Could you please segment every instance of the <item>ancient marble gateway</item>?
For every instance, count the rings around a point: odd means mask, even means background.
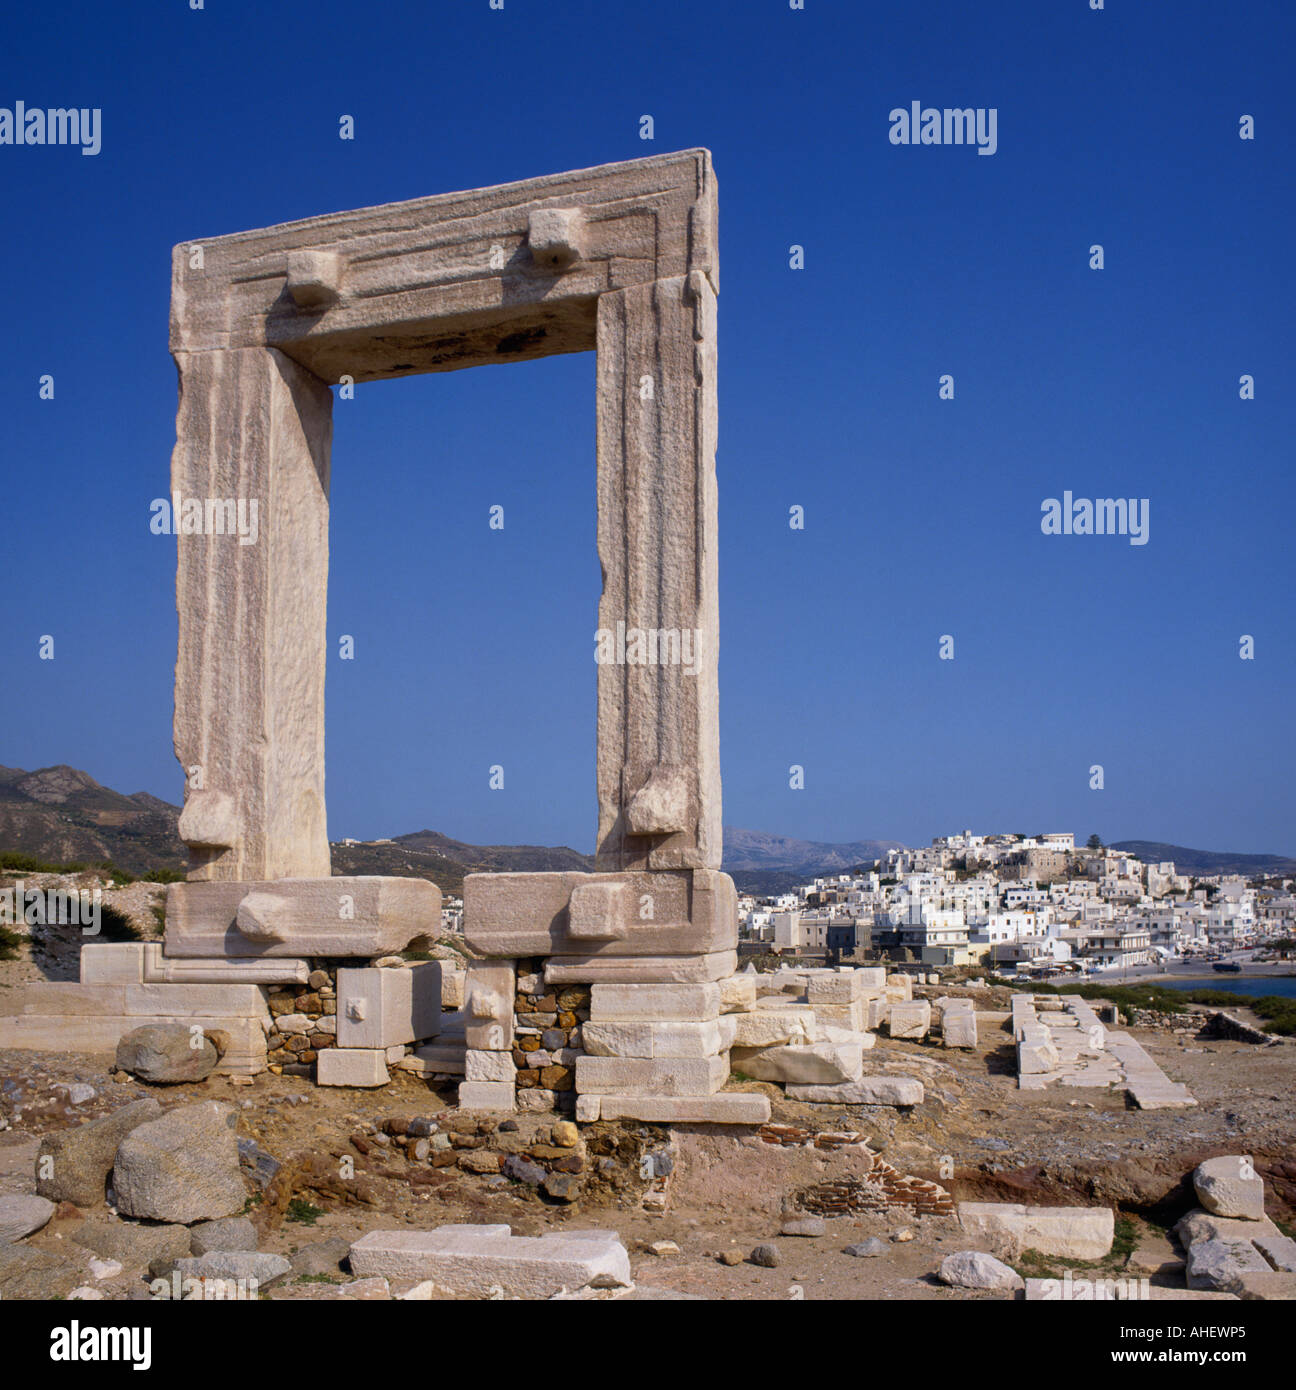
[[[331,878],[324,798],[323,711],[331,385],[597,350],[597,537],[604,582],[598,629],[623,635],[597,667],[597,873],[471,875],[464,890],[467,944],[493,964],[468,970],[464,1103],[514,1105],[516,961],[544,975],[537,998],[559,985],[617,986],[618,1019],[642,1024],[634,1053],[594,1057],[564,1045],[578,1088],[624,1110],[630,1096],[706,1100],[708,1115],[755,1113],[757,1097],[713,1098],[729,1075],[717,982],[735,971],[737,920],[733,882],[722,873],[717,694],[716,437],[716,182],[707,151],[695,150],[334,215],[178,246],[174,254],[171,345],[182,379],[171,490],[183,498],[258,499],[258,543],[231,545],[229,535],[180,534],[175,744],[188,781],[180,831],[192,854],[189,881],[169,894],[166,957],[240,961],[382,956],[437,928],[440,896],[426,881]],[[649,657],[626,656],[625,632],[652,636]],[[321,1072],[346,1060],[321,1054]],[[348,1001],[339,999],[339,1043]]]
[[[688,151],[343,213],[179,245],[173,254],[171,344],[181,383],[170,491],[177,504],[179,645],[175,686],[175,748],[187,781],[179,832],[191,852],[188,880],[169,889],[164,944],[85,946],[81,985],[47,986],[24,1006],[27,1034],[70,1032],[62,1046],[87,1046],[86,1016],[99,1046],[144,1021],[211,1019],[226,1070],[314,1072],[320,1084],[383,1085],[390,1066],[461,1081],[460,1105],[490,1109],[576,1107],[577,1117],[760,1122],[770,1114],[765,1095],[723,1091],[740,1015],[756,1007],[751,978],[736,981],[737,909],[733,881],[721,871],[721,792],[718,754],[716,408],[717,189],[708,151]],[[597,871],[470,875],[465,884],[464,936],[478,959],[459,973],[439,961],[412,965],[397,954],[440,928],[440,891],[422,879],[332,876],[323,795],[331,386],[589,350],[597,351],[597,543],[604,581],[597,622]],[[760,1045],[811,1041],[800,1027],[780,1039],[764,1019]],[[256,516],[256,529],[206,521]]]

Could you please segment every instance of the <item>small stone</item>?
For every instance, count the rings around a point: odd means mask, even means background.
[[[461,1153],[458,1162],[459,1168],[463,1171],[479,1174],[492,1174],[499,1173],[501,1167],[499,1155],[488,1151],[468,1151]]]
[[[327,1240],[304,1245],[290,1257],[291,1269],[294,1276],[332,1274],[338,1274],[341,1262],[349,1256],[350,1242],[343,1237],[334,1237]]]
[[[1015,1290],[1024,1288],[1024,1281],[1014,1270],[988,1253],[977,1251],[963,1251],[946,1256],[940,1264],[938,1277],[947,1285],[974,1289]]]
[[[647,1247],[649,1253],[659,1257],[677,1255],[681,1254],[681,1249],[676,1242],[668,1240],[654,1242]]]
[[[575,1200],[579,1191],[579,1183],[575,1176],[559,1172],[553,1172],[546,1177],[542,1185],[544,1192],[552,1198],[557,1200],[570,1202]]]
[[[112,1259],[91,1258],[89,1265],[92,1276],[98,1281],[112,1278],[123,1272],[123,1266],[119,1261]]]
[[[504,1133],[511,1133],[518,1132],[520,1126],[516,1120],[511,1118],[501,1121],[499,1127],[499,1132]]]
[[[762,1267],[771,1268],[777,1267],[781,1260],[780,1253],[776,1245],[765,1243],[756,1246],[751,1252],[748,1258],[752,1264]]]
[[[308,976],[307,983],[312,991],[318,991],[329,986],[331,982],[329,974],[325,971],[321,970],[314,970]]]
[[[726,1250],[719,1254],[718,1259],[721,1264],[730,1267],[736,1266],[742,1263],[743,1259],[741,1251],[737,1250]]]
[[[914,1232],[909,1228],[902,1228],[892,1233],[890,1237],[891,1241],[895,1243],[904,1243],[914,1240]]]
[[[532,1187],[539,1187],[546,1177],[545,1169],[538,1164],[520,1155],[510,1155],[505,1158],[500,1166],[500,1171],[508,1178]]]
[[[434,1119],[427,1117],[417,1117],[408,1122],[406,1133],[417,1138],[425,1138],[434,1135],[438,1132],[439,1126]]]
[[[881,1256],[887,1252],[887,1243],[878,1238],[872,1237],[862,1242],[853,1244],[845,1248],[844,1254],[858,1258],[869,1258]]]
[[[573,1122],[563,1120],[555,1123],[551,1132],[552,1141],[555,1146],[566,1148],[574,1148],[579,1142],[579,1130]]]
[[[258,1241],[257,1231],[250,1219],[241,1215],[202,1222],[194,1226],[191,1231],[190,1253],[195,1257],[215,1252],[253,1251],[257,1249]]]
[[[782,1225],[780,1231],[781,1236],[796,1237],[821,1237],[827,1233],[827,1227],[825,1221],[818,1217],[807,1217],[785,1221]]]
[[[56,1211],[55,1203],[41,1196],[8,1195],[0,1197],[0,1244],[10,1243],[21,1239],[39,1230],[47,1224]]]
[[[56,1083],[52,1088],[57,1094],[62,1094],[69,1105],[75,1106],[83,1104],[95,1098],[97,1093],[94,1087],[85,1083],[73,1082],[75,1083]]]

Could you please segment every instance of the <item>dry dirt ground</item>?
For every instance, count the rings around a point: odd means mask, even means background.
[[[239,1131],[285,1165],[274,1202],[253,1209],[265,1250],[286,1253],[336,1236],[350,1240],[374,1228],[486,1221],[507,1223],[519,1234],[594,1227],[616,1230],[630,1250],[636,1281],[659,1291],[722,1299],[951,1299],[991,1297],[943,1288],[931,1276],[944,1255],[968,1247],[953,1217],[915,1217],[903,1210],[830,1219],[821,1238],[781,1237],[780,1226],[798,1192],[821,1182],[860,1175],[867,1162],[857,1151],[774,1147],[750,1132],[701,1126],[673,1131],[674,1167],[664,1214],[643,1210],[638,1156],[673,1139],[663,1126],[588,1126],[584,1141],[618,1155],[575,1204],[555,1203],[505,1179],[408,1162],[394,1145],[359,1153],[351,1139],[395,1116],[454,1116],[453,1092],[402,1075],[382,1091],[320,1090],[307,1080],[263,1074],[247,1086],[222,1078],[167,1088],[116,1080],[108,1056],[0,1052],[0,1192],[33,1191],[32,1164],[40,1133],[96,1116],[149,1092],[167,1104],[216,1098],[239,1108]],[[1122,1093],[1082,1089],[1017,1090],[1008,1033],[987,1025],[975,1054],[879,1038],[867,1070],[919,1076],[927,1086],[927,1103],[907,1113],[884,1107],[815,1106],[788,1102],[777,1088],[745,1083],[772,1095],[775,1121],[817,1130],[856,1130],[897,1170],[942,1183],[956,1198],[1116,1206],[1127,1217],[1103,1274],[1145,1273],[1173,1255],[1163,1232],[1193,1203],[1189,1174],[1202,1157],[1249,1152],[1266,1183],[1269,1214],[1290,1232],[1296,1200],[1296,1045],[1262,1047],[1140,1030],[1136,1036],[1173,1080],[1186,1083],[1200,1103],[1192,1110],[1147,1112],[1130,1109]],[[69,1251],[68,1235],[80,1220],[111,1221],[110,1213],[64,1209],[29,1245]],[[337,1297],[336,1282],[289,1280],[268,1291],[273,1299]],[[775,1268],[720,1263],[721,1251],[747,1253],[764,1241],[776,1243],[781,1259]],[[355,1201],[353,1186],[315,1181],[351,1154],[365,1200]],[[51,1087],[69,1081],[87,1081],[98,1093],[90,1102],[71,1107]],[[859,1259],[842,1252],[873,1235],[888,1241],[883,1255]],[[123,1278],[103,1285],[108,1297],[141,1297],[141,1280]],[[312,1224],[294,1219],[293,1194],[323,1211]],[[674,1241],[680,1252],[655,1256],[647,1246]],[[1023,1273],[1062,1273],[1037,1259]]]

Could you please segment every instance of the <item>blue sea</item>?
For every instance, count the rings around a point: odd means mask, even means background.
[[[1211,989],[1233,992],[1253,997],[1274,996],[1296,998],[1296,976],[1268,976],[1252,977],[1223,974],[1213,974],[1208,978],[1173,980],[1157,980],[1157,986],[1188,991],[1200,989]]]

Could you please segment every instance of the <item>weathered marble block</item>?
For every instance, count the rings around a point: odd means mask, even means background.
[[[415,938],[440,932],[441,893],[433,884],[421,879],[372,876],[317,878],[256,882],[191,882],[172,884],[168,890],[164,954],[171,958],[349,956],[374,957],[401,952]]]
[[[394,968],[340,968],[337,973],[337,1045],[342,1048],[382,1048],[432,1038],[441,1030],[441,971],[438,961]]]
[[[602,959],[630,956],[703,955],[736,950],[738,924],[736,891],[729,876],[708,868],[665,872],[600,873],[552,872],[467,875],[464,890],[464,924],[466,944],[485,955],[502,957],[595,955]]]

